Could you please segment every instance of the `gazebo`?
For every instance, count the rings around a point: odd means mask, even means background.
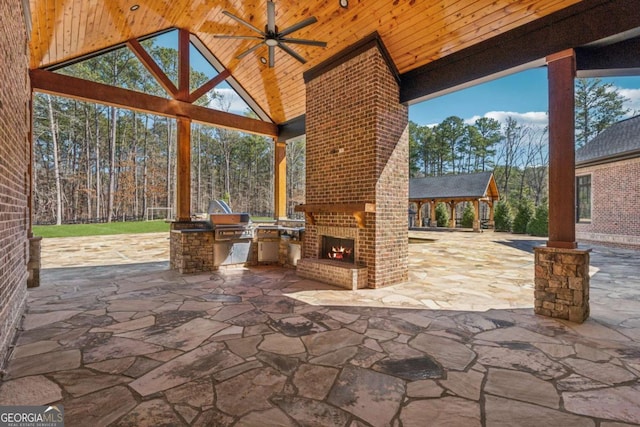
[[[481,172],[471,174],[446,175],[433,177],[411,178],[409,184],[409,203],[415,203],[417,210],[417,223],[420,227],[423,222],[422,209],[425,204],[430,204],[429,227],[437,227],[436,216],[436,206],[440,203],[446,203],[450,210],[450,217],[448,227],[456,228],[456,205],[467,202],[473,203],[474,210],[473,231],[480,231],[480,209],[481,203],[487,204],[489,210],[487,227],[493,228],[494,224],[494,204],[499,198],[499,192],[492,172]]]

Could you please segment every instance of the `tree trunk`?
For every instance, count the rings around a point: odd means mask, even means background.
[[[171,152],[171,132],[170,119],[167,118],[167,159],[166,178],[167,196],[166,203],[166,207],[168,208],[167,212],[170,212],[172,204],[171,201],[171,183],[172,179],[171,170],[171,163],[172,159]],[[166,217],[168,218],[169,213]]]
[[[109,178],[108,199],[107,222],[111,223],[114,211],[115,181],[116,145],[117,131],[116,127],[117,123],[117,112],[115,107],[110,107],[110,136],[109,141],[110,145],[109,158]]]
[[[57,129],[56,123],[54,120],[53,108],[50,94],[47,98],[49,117],[49,121],[53,147],[54,173],[56,192],[56,225],[62,225],[62,194],[60,174],[58,152]]]
[[[102,191],[101,178],[100,169],[101,171],[100,162],[100,149],[99,132],[100,128],[98,111],[96,108],[95,113],[96,135],[95,143],[96,142],[95,148],[96,168],[96,220],[99,221],[102,215],[101,208],[102,208],[101,203]]]
[[[92,178],[91,167],[91,161],[90,146],[89,141],[91,140],[91,136],[89,120],[89,114],[87,106],[85,102],[85,151],[86,161],[85,166],[86,170],[85,172],[86,176],[85,177],[86,195],[87,211],[86,218],[90,219],[92,215],[91,193],[92,183],[91,176]]]
[[[145,121],[143,143],[143,168],[142,172],[143,176],[142,191],[142,211],[143,215],[147,216],[147,201],[148,193],[147,195],[148,177],[148,165],[147,152],[148,148],[147,144],[148,126],[148,118],[149,116],[145,114]]]

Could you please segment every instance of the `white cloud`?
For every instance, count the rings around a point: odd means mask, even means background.
[[[213,91],[221,97],[221,99],[217,99],[212,102],[210,106],[215,109],[226,111],[237,114],[243,114],[247,111],[248,107],[246,103],[242,99],[233,89],[229,88],[220,88]]]
[[[495,119],[504,125],[506,122],[507,117],[513,117],[520,125],[542,130],[548,125],[548,116],[546,112],[526,112],[524,113],[508,111],[489,111],[482,116],[477,115],[464,119],[464,123],[470,125],[474,124],[477,119],[484,117]],[[426,124],[427,127],[435,127],[440,123]]]
[[[526,112],[524,113],[508,111],[489,111],[483,115],[483,117],[491,118],[496,120],[503,124],[506,122],[507,117],[511,117],[517,121],[520,124],[524,126],[529,126],[533,128],[538,128],[542,129],[548,125],[548,117],[546,112]],[[470,118],[465,120],[465,123],[472,124],[482,116],[473,116]]]
[[[629,99],[629,101],[625,103],[624,107],[632,110],[629,115],[630,116],[636,114],[640,114],[640,88],[630,89],[620,88],[616,88],[619,94]]]

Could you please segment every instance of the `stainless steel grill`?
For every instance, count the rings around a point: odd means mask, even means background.
[[[251,243],[254,236],[254,229],[251,225],[250,215],[247,213],[234,213],[224,201],[220,200],[215,200],[210,202],[208,210],[209,220],[214,232],[214,265],[218,266],[232,264],[240,264],[245,263],[249,260]]]

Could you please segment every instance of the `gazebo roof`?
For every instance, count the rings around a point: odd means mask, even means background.
[[[477,199],[489,197],[496,199],[499,197],[496,183],[492,172],[479,172],[481,173],[451,175],[447,175],[432,177],[414,178],[410,179],[409,186],[409,200],[456,199]]]
[[[611,126],[603,131],[582,147],[576,151],[576,166],[582,166],[597,163],[606,163],[630,157],[640,157],[640,115],[621,121]]]

